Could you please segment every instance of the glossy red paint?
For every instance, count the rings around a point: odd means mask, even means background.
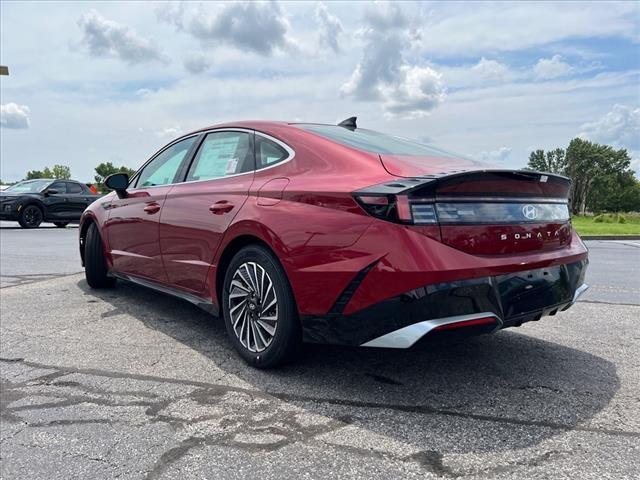
[[[110,266],[114,271],[151,280],[218,303],[218,283],[224,274],[219,269],[224,255],[242,239],[263,242],[277,255],[286,272],[301,315],[323,315],[330,311],[340,294],[362,269],[373,265],[347,304],[344,313],[348,314],[416,288],[431,284],[496,275],[569,263],[586,258],[587,250],[569,224],[476,226],[403,225],[371,217],[354,199],[352,192],[405,177],[436,175],[445,172],[479,169],[479,164],[465,159],[382,156],[344,146],[290,124],[277,122],[238,122],[203,129],[197,133],[223,128],[241,128],[267,134],[287,144],[296,153],[292,160],[261,170],[213,180],[188,182],[131,191],[121,200],[112,193],[90,206],[80,222],[94,221],[100,229]],[[442,194],[491,193],[496,184],[465,182],[452,182]],[[551,239],[523,239],[514,236],[558,227],[561,233]],[[563,194],[549,185],[528,184],[529,193],[539,195]],[[524,191],[506,180],[498,184],[502,192]],[[507,240],[493,239],[506,234]]]
[[[254,175],[252,171],[251,173],[208,181],[187,182],[173,186],[168,192],[159,227],[159,239],[163,262],[170,284],[197,294],[204,294],[206,280],[224,234],[247,200]],[[226,207],[216,211],[215,207]]]
[[[159,239],[159,231],[160,213],[164,204],[166,196],[171,187],[167,186],[151,187],[153,188],[131,190],[126,198],[113,197],[109,208],[108,219],[104,224],[102,237],[108,239],[110,249],[109,254],[112,259],[114,270],[124,272],[158,282],[167,283],[167,276],[162,260]]]
[[[518,253],[525,253],[562,248],[569,244],[571,237],[571,226],[570,222],[560,223],[528,224],[518,225],[469,225],[459,226],[445,225],[441,226],[442,238],[443,243],[463,251],[480,255],[496,255]]]

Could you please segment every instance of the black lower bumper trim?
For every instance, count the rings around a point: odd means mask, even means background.
[[[308,342],[353,345],[360,345],[399,329],[428,320],[489,312],[501,319],[503,327],[517,326],[529,321],[538,320],[545,315],[553,315],[567,308],[573,303],[576,290],[583,285],[587,263],[587,259],[574,263],[541,269],[518,272],[512,274],[430,285],[407,292],[349,315],[331,313],[324,316],[302,316],[303,339]]]

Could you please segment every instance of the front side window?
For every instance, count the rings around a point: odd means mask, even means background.
[[[172,145],[163,151],[144,167],[138,177],[135,188],[143,188],[174,183],[175,177],[183,160],[196,138],[195,136],[178,142]]]
[[[258,169],[274,165],[289,158],[289,152],[278,144],[266,138],[260,136],[256,136],[256,153]]]
[[[66,182],[55,182],[49,186],[47,190],[53,190],[57,192],[57,194],[66,194],[67,192]]]
[[[188,171],[186,181],[209,180],[237,174],[252,171],[254,167],[254,160],[251,134],[245,132],[224,131],[208,133],[197,153]]]
[[[82,188],[79,184],[70,182],[66,182],[67,193],[72,194],[79,194],[83,193],[83,189]]]

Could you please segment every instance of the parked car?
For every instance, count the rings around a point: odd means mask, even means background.
[[[83,183],[71,180],[39,179],[21,181],[0,192],[0,220],[18,221],[23,228],[37,228],[43,222],[51,222],[62,229],[72,222],[78,222],[82,213],[88,205],[95,201],[100,195],[95,194]]]
[[[268,122],[238,122],[202,129],[174,140],[149,159],[131,179],[120,173],[107,177],[106,187],[115,190],[90,206],[82,216],[79,235],[81,256],[90,287],[110,287],[118,277],[180,297],[222,316],[233,345],[244,359],[256,367],[270,367],[291,359],[303,341],[407,349],[423,338],[460,332],[478,334],[522,324],[569,308],[585,290],[587,250],[571,225],[567,201],[570,179],[541,172],[487,168],[478,163],[414,141],[359,128],[353,117],[338,125]]]

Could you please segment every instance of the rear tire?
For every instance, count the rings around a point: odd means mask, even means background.
[[[54,225],[58,228],[64,228],[70,223],[68,222],[54,222]]]
[[[240,250],[232,259],[226,272],[223,287],[221,309],[229,337],[236,350],[251,365],[258,368],[272,368],[283,364],[293,359],[299,350],[302,342],[301,327],[292,291],[285,273],[276,256],[268,249],[259,245],[250,245]]]
[[[44,219],[44,215],[42,209],[36,205],[28,205],[24,207],[20,213],[18,221],[21,227],[27,229],[38,228]]]
[[[97,227],[95,223],[91,223],[88,229],[85,241],[85,252],[84,256],[86,281],[90,287],[96,289],[113,287],[115,283],[115,278],[108,276],[108,271],[102,241]]]

